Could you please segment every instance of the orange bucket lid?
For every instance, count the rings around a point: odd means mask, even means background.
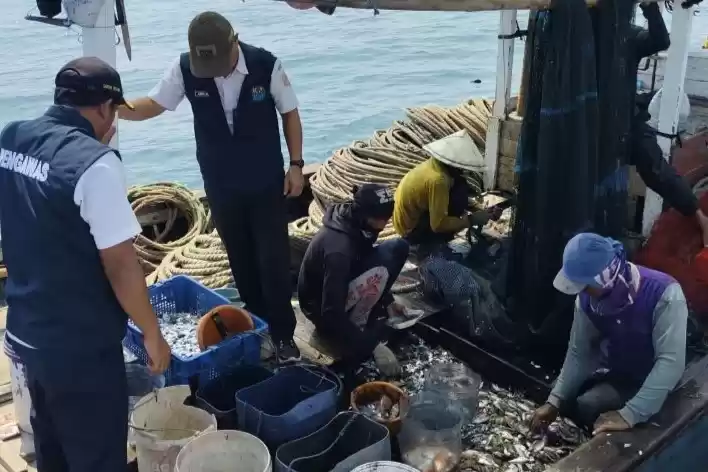
[[[254,328],[254,323],[248,312],[241,308],[231,305],[221,305],[214,308],[204,315],[200,320],[197,327],[197,340],[200,350],[204,351],[210,347],[221,342],[229,336],[253,330]]]

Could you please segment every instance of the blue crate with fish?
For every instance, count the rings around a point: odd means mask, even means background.
[[[166,386],[187,384],[190,377],[197,376],[201,385],[240,364],[257,364],[260,360],[261,342],[268,329],[267,323],[253,314],[249,313],[255,329],[239,334],[235,334],[201,351],[196,340],[196,328],[201,317],[216,307],[229,304],[229,300],[202,285],[190,277],[179,275],[148,287],[149,297],[166,339],[173,349],[171,364],[165,374]],[[149,361],[144,345],[143,333],[133,323],[129,321],[126,336],[123,341],[124,346],[144,363]]]

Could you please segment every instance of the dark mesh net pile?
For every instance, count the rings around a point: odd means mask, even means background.
[[[532,42],[532,58],[526,90],[527,102],[517,155],[517,170],[519,177],[518,196],[506,282],[507,305],[513,318],[519,323],[527,324],[547,341],[566,347],[573,299],[556,292],[551,283],[560,267],[564,245],[578,231],[592,231],[611,236],[620,235],[626,219],[628,143],[632,95],[625,85],[628,73],[625,49],[633,6],[629,0],[603,0],[591,14],[583,0],[557,0],[551,11],[536,13],[535,29],[527,40]]]

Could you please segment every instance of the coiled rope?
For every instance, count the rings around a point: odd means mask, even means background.
[[[487,122],[491,115],[493,102],[488,100],[471,100],[454,107],[428,106],[406,110],[407,121],[397,121],[387,130],[378,130],[369,141],[357,141],[348,147],[337,150],[318,170],[309,181],[315,198],[309,207],[308,216],[292,222],[289,227],[292,243],[304,249],[321,226],[324,210],[329,204],[350,201],[352,186],[369,182],[384,184],[394,189],[407,172],[431,156],[422,149],[424,145],[465,129],[480,148],[484,150]],[[470,172],[466,177],[474,192],[480,194],[483,188],[482,175]],[[380,241],[395,237],[395,232],[390,224],[380,235]]]
[[[337,150],[318,170],[310,182],[315,197],[309,208],[307,217],[296,220],[289,225],[291,245],[304,251],[314,235],[322,225],[324,210],[329,204],[350,200],[352,186],[370,182],[382,183],[394,188],[407,172],[430,157],[423,145],[465,129],[482,151],[484,149],[487,124],[494,102],[487,100],[471,100],[454,107],[428,106],[406,110],[407,121],[395,121],[391,128],[377,131],[369,141],[357,141],[347,147]],[[179,184],[159,183],[130,189],[129,198],[135,212],[159,203],[170,208],[168,221],[163,230],[155,229],[155,241],[141,235],[136,239],[135,246],[146,270],[148,284],[180,274],[192,276],[210,289],[228,286],[233,280],[225,250],[203,207],[193,192]],[[179,215],[187,218],[190,228],[185,235],[174,241],[165,241]],[[470,174],[467,179],[472,188],[478,193],[482,190],[482,175]],[[380,241],[397,236],[390,224],[380,235]]]
[[[234,282],[227,255],[221,240],[215,230],[213,233],[199,235],[187,244],[168,253],[154,272],[146,278],[149,285],[158,281],[166,279],[176,275],[187,275],[194,278],[209,288],[223,288]]]
[[[131,187],[128,192],[128,199],[131,203],[134,213],[138,214],[143,210],[158,207],[166,207],[168,215],[164,228],[153,225],[154,239],[149,238],[141,234],[134,241],[135,248],[146,274],[153,273],[170,251],[184,247],[206,230],[208,223],[206,211],[195,193],[181,184],[164,182]],[[173,240],[167,240],[174,236],[172,232],[175,222],[180,216],[186,219],[188,228],[185,234]]]

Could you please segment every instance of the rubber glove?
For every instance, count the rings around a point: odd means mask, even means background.
[[[468,215],[468,218],[470,226],[482,226],[486,225],[489,221],[491,217],[490,212],[486,210],[478,210]]]
[[[387,377],[392,377],[399,376],[401,372],[401,367],[394,353],[386,346],[382,344],[378,344],[373,353],[374,360],[377,367],[382,374]]]

